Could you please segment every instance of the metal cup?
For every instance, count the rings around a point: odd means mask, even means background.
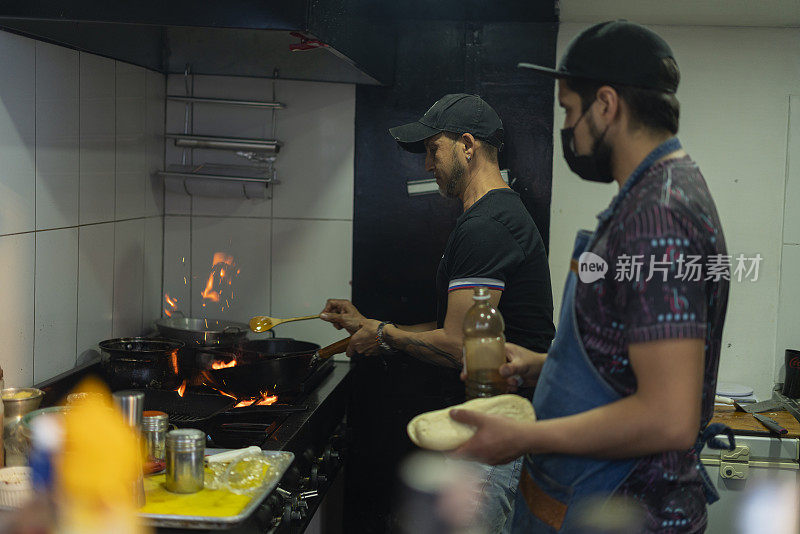
[[[138,433],[141,428],[143,407],[144,405],[144,392],[132,390],[125,390],[113,393],[112,396],[115,405],[119,408],[126,423]],[[145,504],[145,495],[143,483],[143,475],[141,474],[134,483],[133,491],[135,504],[140,507]]]
[[[113,393],[112,395],[114,402],[119,408],[126,422],[132,427],[137,430],[141,429],[142,418],[142,414],[144,403],[144,392],[133,390],[125,390]]]
[[[800,350],[786,349],[785,352],[785,368],[786,376],[782,393],[788,397],[793,398],[800,398]]]

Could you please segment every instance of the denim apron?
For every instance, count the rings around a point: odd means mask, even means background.
[[[568,532],[576,509],[573,505],[591,496],[608,497],[616,491],[636,466],[639,458],[621,459],[606,459],[558,454],[526,455],[513,517],[512,533],[545,533]],[[579,256],[589,247],[593,234],[583,229],[577,234],[572,255],[571,268],[564,291],[557,333],[544,364],[534,393],[533,402],[538,420],[569,416],[617,401],[622,397],[602,377],[587,356],[577,328],[574,302],[577,282],[577,264]],[[681,148],[678,140],[673,138],[655,149],[636,169],[608,210],[601,215],[601,224],[613,214],[620,201],[653,163],[665,155]],[[733,448],[733,433],[726,425],[712,423],[699,436],[694,448],[697,455],[707,442],[711,448]],[[697,468],[704,483],[706,500],[711,503],[720,498],[702,465],[698,460]],[[713,437],[721,433],[727,434],[730,442],[727,446]],[[575,439],[592,439],[577,435]]]

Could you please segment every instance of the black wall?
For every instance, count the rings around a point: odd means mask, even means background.
[[[554,65],[557,30],[556,22],[485,22],[433,20],[402,21],[398,26],[395,83],[390,87],[357,86],[356,99],[355,197],[354,216],[353,301],[366,316],[409,324],[435,320],[435,273],[447,239],[461,210],[460,202],[442,198],[438,194],[408,197],[406,180],[432,177],[424,171],[424,156],[401,151],[388,133],[387,128],[416,120],[440,97],[448,93],[463,92],[479,94],[498,112],[505,126],[506,145],[500,154],[500,168],[510,168],[513,188],[519,192],[548,246],[552,169],[554,81],[515,67],[519,61]]]

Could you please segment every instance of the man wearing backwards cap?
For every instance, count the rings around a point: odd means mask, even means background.
[[[464,388],[459,379],[462,356],[462,327],[465,314],[472,305],[473,287],[488,287],[492,303],[499,308],[505,319],[507,340],[536,351],[546,351],[553,337],[552,298],[547,258],[540,234],[518,195],[501,178],[497,156],[503,140],[502,122],[493,109],[477,95],[449,94],[434,103],[419,121],[390,129],[390,133],[404,150],[425,154],[425,169],[433,174],[442,194],[460,200],[464,210],[448,240],[437,273],[437,322],[404,327],[363,317],[349,300],[329,300],[320,317],[353,334],[347,353],[383,354],[388,365],[405,366],[409,356],[426,363],[416,364],[417,374],[396,372],[397,380],[409,380],[406,389],[419,398],[414,402],[419,409],[404,420],[391,422],[403,430],[412,416],[430,409],[441,408],[463,401]],[[488,472],[485,491],[489,499],[488,508],[482,518],[488,522],[487,532],[500,532],[511,509],[521,463],[512,458],[509,464]],[[436,385],[437,406],[423,407],[426,383]]]
[[[502,375],[519,374],[529,381],[538,380],[533,400],[538,422],[523,424],[461,410],[452,412],[453,419],[477,427],[476,435],[456,453],[491,463],[503,463],[527,452],[513,519],[514,532],[563,532],[576,524],[575,504],[590,495],[619,495],[636,502],[642,509],[643,532],[702,532],[707,524],[706,505],[719,498],[697,456],[704,443],[724,447],[713,435],[732,432],[722,425],[710,425],[729,286],[725,240],[714,203],[698,166],[683,150],[677,138],[679,107],[675,94],[680,77],[669,45],[651,30],[624,20],[595,25],[574,38],[556,70],[524,63],[519,65],[558,78],[558,101],[566,113],[561,135],[565,159],[572,171],[588,181],[618,182],[619,193],[601,215],[595,233],[579,232],[565,290],[556,340],[546,355],[527,351],[501,369]],[[583,267],[598,256],[607,262],[610,271],[598,279]],[[619,268],[639,261],[642,270]],[[703,270],[688,269],[693,257]],[[715,274],[707,269],[714,262],[720,267]]]

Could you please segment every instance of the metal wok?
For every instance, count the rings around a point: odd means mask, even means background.
[[[209,347],[227,347],[243,340],[248,332],[248,325],[241,323],[221,320],[185,317],[182,312],[176,311],[172,317],[164,317],[156,321],[155,324],[161,336],[168,339],[178,340],[186,344],[186,348]]]
[[[279,338],[245,342],[231,349],[218,349],[205,351],[198,355],[198,361],[204,375],[223,390],[240,398],[256,397],[263,392],[275,393],[297,390],[319,364],[331,356],[345,351],[350,341],[349,337],[322,348],[315,344],[284,338]],[[222,364],[230,364],[236,362],[231,367],[213,368]]]
[[[101,354],[101,366],[112,389],[139,388],[157,388],[172,389],[180,383],[180,377],[178,365],[178,351],[185,345],[179,341],[149,339],[140,337],[105,340],[99,343]]]

